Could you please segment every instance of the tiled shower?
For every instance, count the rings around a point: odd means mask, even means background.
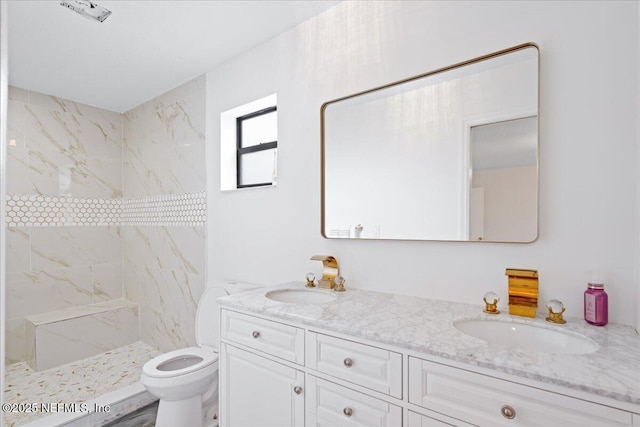
[[[205,286],[205,77],[201,76],[122,114],[15,87],[9,90],[7,185],[7,247],[6,362],[46,379],[45,373],[112,350],[125,354],[128,345],[140,364],[140,345],[153,354],[195,344],[194,323],[196,304]],[[138,380],[136,372],[129,381]]]

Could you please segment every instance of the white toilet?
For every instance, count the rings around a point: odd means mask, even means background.
[[[195,328],[197,347],[189,347],[169,352],[156,357],[145,363],[142,369],[141,382],[149,392],[160,399],[156,421],[156,426],[203,426],[203,401],[207,401],[217,392],[218,380],[219,307],[216,302],[219,297],[256,288],[258,285],[224,282],[209,285],[200,299],[196,313]]]

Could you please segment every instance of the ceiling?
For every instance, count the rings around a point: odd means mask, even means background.
[[[316,0],[246,1],[242,0],[176,1],[96,1],[113,13],[102,23],[87,19],[52,0],[38,1],[12,0],[8,2],[9,34],[9,83],[14,86],[37,91],[118,112],[124,112],[209,70],[229,59],[290,29],[340,2],[333,0]]]

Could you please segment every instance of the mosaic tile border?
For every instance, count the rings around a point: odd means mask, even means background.
[[[155,196],[136,199],[123,199],[123,216],[122,225],[159,226],[185,225],[190,226],[204,225],[206,221],[206,203],[205,192],[199,192],[195,193],[190,193],[171,195]]]
[[[133,199],[95,199],[60,196],[25,195],[7,194],[6,225],[10,227],[35,226],[118,226],[122,225],[139,226],[196,226],[205,225],[207,216],[206,205],[206,193],[202,192],[155,196]]]
[[[107,226],[120,224],[122,212],[121,205],[122,201],[118,199],[89,199],[58,196],[24,195],[7,194],[6,205],[6,221],[8,226]]]

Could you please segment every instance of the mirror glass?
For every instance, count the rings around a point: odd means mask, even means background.
[[[533,242],[538,236],[538,48],[532,44],[526,44],[388,85],[325,103],[322,107],[322,232],[326,238],[517,242]]]

